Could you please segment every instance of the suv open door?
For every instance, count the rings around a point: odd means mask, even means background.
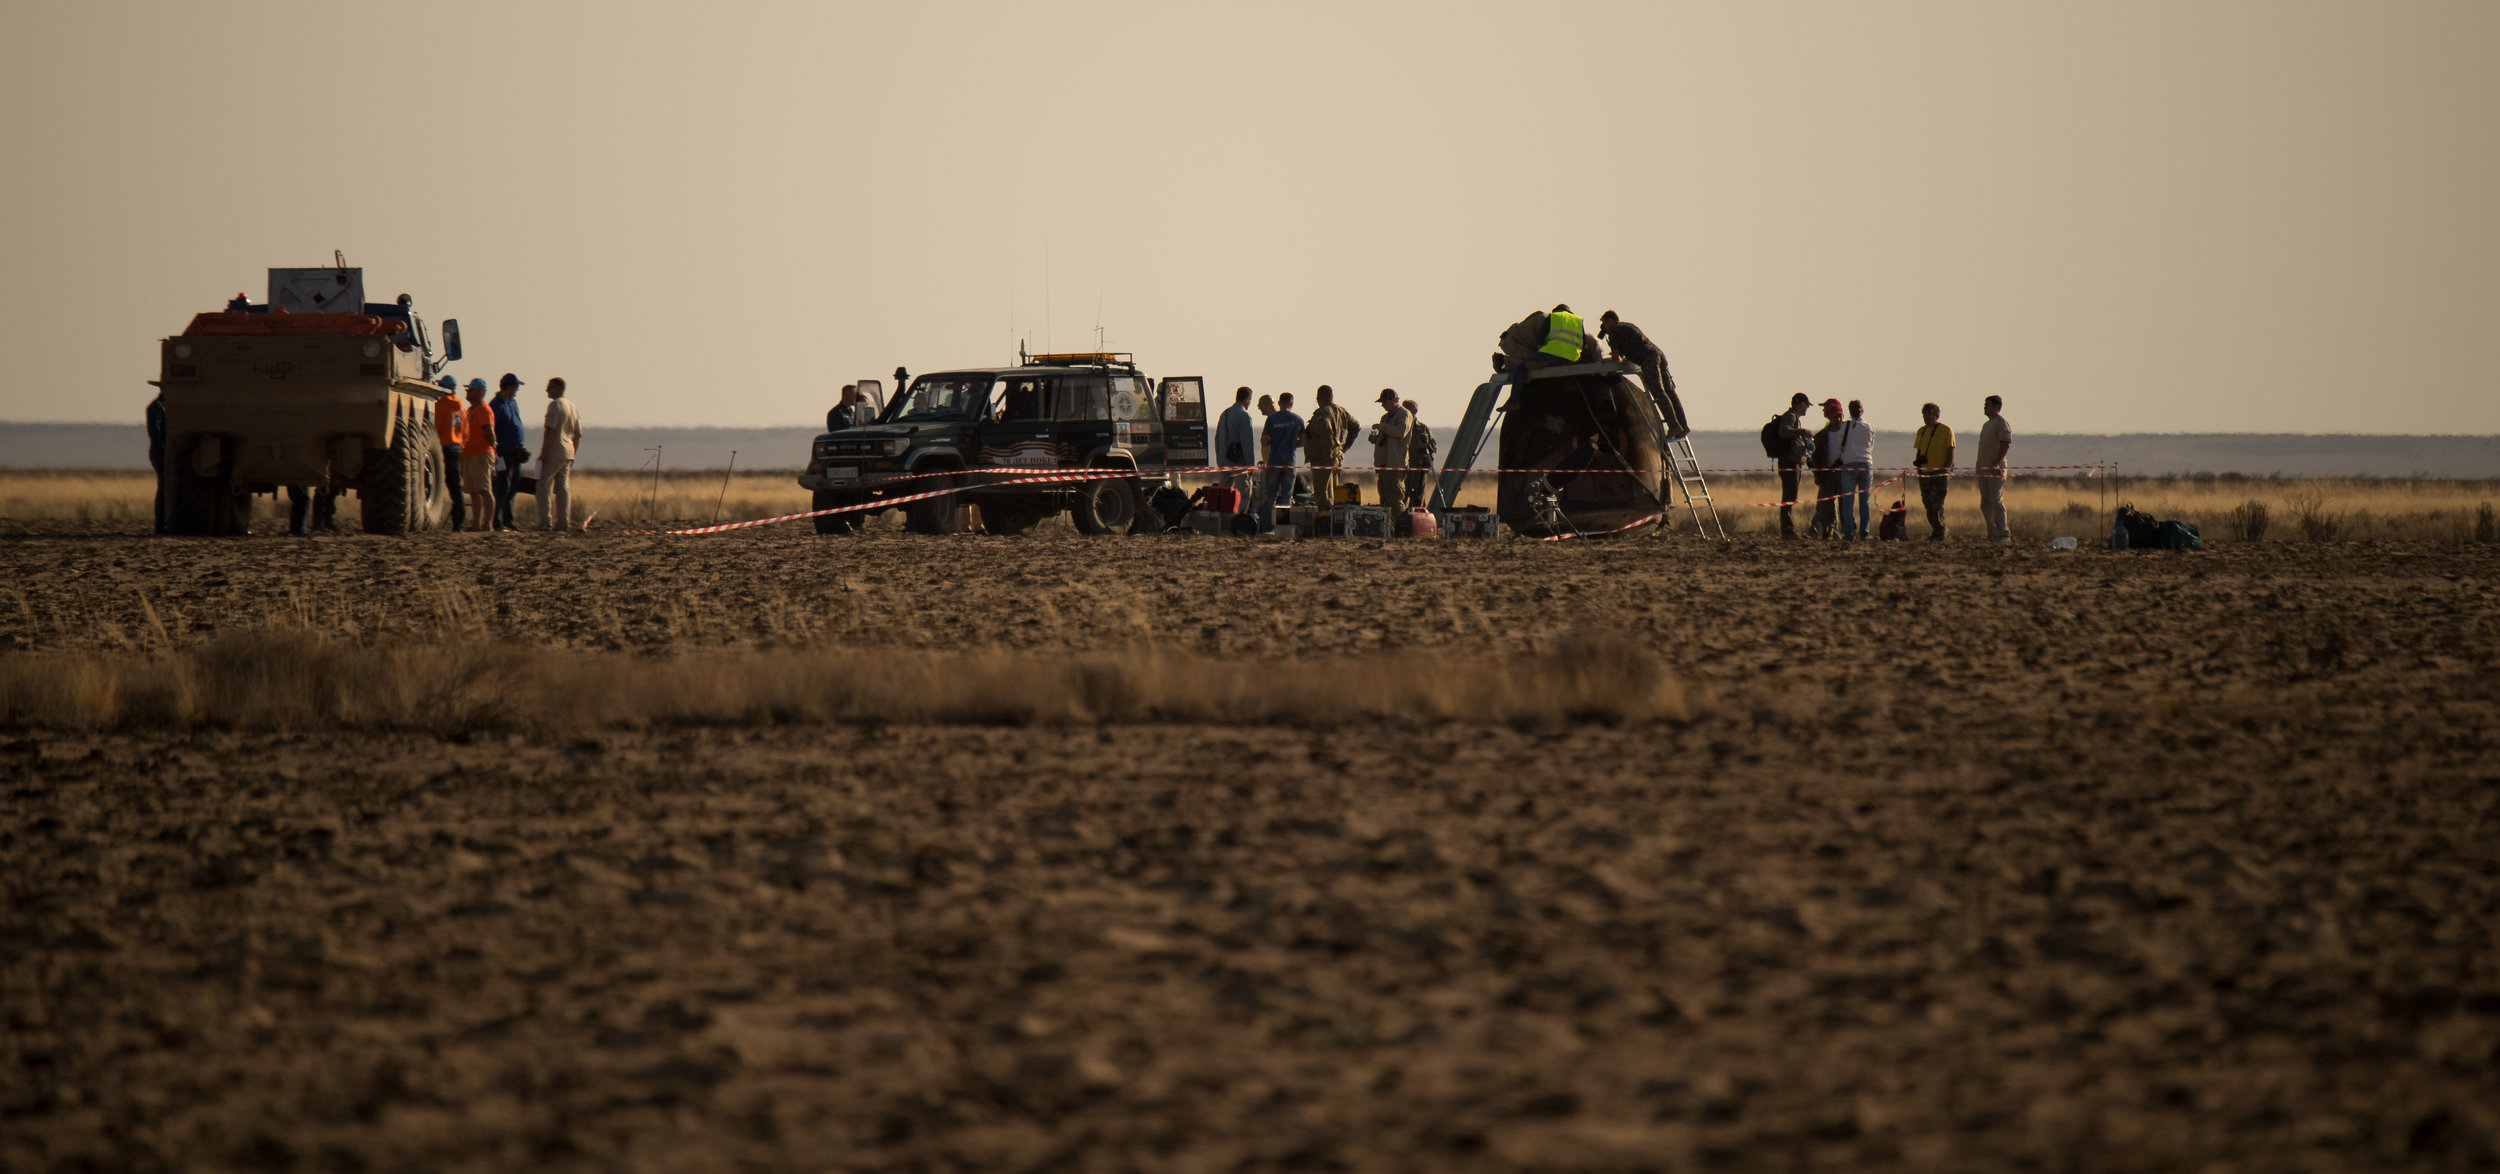
[[[1175,467],[1202,467],[1210,464],[1208,427],[1202,377],[1172,377],[1161,380],[1157,398],[1163,423],[1166,463]]]

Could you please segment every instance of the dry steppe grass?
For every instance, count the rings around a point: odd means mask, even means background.
[[[2160,517],[2196,522],[2207,542],[2384,539],[2457,543],[2500,541],[2494,503],[2500,503],[2500,481],[2397,478],[2292,478],[2221,475],[2122,477],[2023,476],[2010,481],[2006,497],[2009,526],[2022,542],[2042,542],[2061,534],[2091,541],[2105,537],[2115,504],[2128,502]],[[576,514],[596,512],[599,526],[614,528],[691,525],[782,516],[810,509],[810,497],[787,471],[746,471],[727,476],[716,470],[652,474],[585,472],[575,474]],[[146,525],[152,483],[145,473],[0,471],[0,522]],[[1777,531],[1777,511],[1754,503],[1777,502],[1778,479],[1765,473],[1714,476],[1710,484],[1723,519],[1735,530]],[[1975,483],[1963,477],[1948,496],[1948,526],[1965,537],[1982,534]],[[1915,536],[1924,537],[1924,515],[1913,488],[1894,485],[1878,493],[1878,508],[1907,497]],[[262,497],[255,506],[256,528],[284,528],[285,502]],[[1492,504],[1491,478],[1477,476],[1459,498],[1462,504]],[[536,524],[535,498],[516,502],[516,519],[526,526]],[[343,510],[343,524],[354,529],[352,499]],[[2253,529],[2245,523],[2253,514],[2266,520]]]
[[[532,730],[566,733],[605,728],[877,722],[1000,724],[1275,722],[1297,725],[1425,721],[1537,726],[1688,718],[1696,690],[1670,677],[1648,651],[1584,633],[1544,655],[1501,657],[1422,653],[1229,665],[1190,652],[1154,647],[1053,658],[1000,651],[897,658],[867,650],[740,652],[625,659],[581,653],[551,655],[484,643],[366,647],[282,627],[235,633],[160,656],[81,652],[0,658],[0,726],[78,730],[180,730],[193,729],[418,731],[446,734]]]

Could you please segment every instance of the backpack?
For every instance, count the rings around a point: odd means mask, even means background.
[[[1760,438],[1766,455],[1776,461],[1786,460],[1788,456],[1786,442],[1782,435],[1782,422],[1787,418],[1784,413],[1773,418],[1761,429]]]
[[[2129,546],[2135,549],[2150,549],[2156,546],[2161,523],[2152,516],[2133,507],[2131,503],[2122,503],[2117,509],[2116,522],[2126,530]]]
[[[2186,551],[2203,550],[2201,536],[2195,524],[2174,520],[2161,522],[2158,527],[2154,545],[2160,549]]]
[[[1166,485],[1157,489],[1150,498],[1148,504],[1153,513],[1160,516],[1164,523],[1163,529],[1179,528],[1184,522],[1189,509],[1189,495],[1175,486]]]
[[[1906,540],[1906,499],[1898,499],[1895,504],[1882,514],[1878,527],[1878,539],[1884,541]]]

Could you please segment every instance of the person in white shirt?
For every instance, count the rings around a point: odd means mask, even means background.
[[[1875,434],[1864,422],[1862,401],[1848,401],[1849,419],[1841,425],[1837,443],[1842,470],[1840,487],[1843,494],[1838,510],[1843,540],[1871,540],[1875,537],[1871,522],[1872,456]]]
[[[537,499],[540,507],[542,531],[571,529],[569,478],[582,434],[578,411],[572,402],[564,398],[567,385],[562,378],[550,378],[545,390],[549,403],[545,418],[537,482]]]
[[[2006,461],[2013,437],[2008,422],[2000,415],[2002,404],[2000,396],[1990,395],[1982,401],[1986,421],[1980,433],[1976,466],[1981,512],[1989,541],[2011,541],[2002,499],[2006,471]]]

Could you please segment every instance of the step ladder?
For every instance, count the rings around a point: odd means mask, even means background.
[[[1680,493],[1684,503],[1682,509],[1691,517],[1696,535],[1726,539],[1727,535],[1712,498],[1695,451],[1688,436],[1666,441],[1665,454],[1669,463],[1670,480],[1674,488],[1670,496]],[[1657,534],[1663,536],[1675,527],[1663,518]]]

